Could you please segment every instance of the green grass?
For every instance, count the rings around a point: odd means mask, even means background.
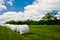
[[[14,32],[8,28],[1,26],[0,27],[0,40],[60,40],[60,25],[29,25],[30,31],[32,33],[28,34],[20,35],[19,33],[15,32]]]

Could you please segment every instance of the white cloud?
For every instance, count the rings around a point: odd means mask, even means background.
[[[60,11],[58,13],[60,16]]]
[[[7,2],[8,4],[13,5],[13,3],[11,2]]]
[[[55,10],[60,10],[60,0],[44,0],[42,1],[40,6],[42,10],[52,10],[57,9]]]
[[[11,0],[6,3],[10,4],[12,6],[14,1],[15,0]]]
[[[17,20],[15,21],[22,20],[23,21],[24,20],[23,13],[21,12],[7,12],[2,15],[0,15],[0,21],[4,21],[13,20]]]
[[[59,6],[60,2],[59,0],[37,0],[31,5],[29,5],[25,7],[25,11],[23,12],[7,12],[0,16],[0,19],[5,20],[13,20],[11,19],[18,20],[24,20],[31,19],[29,20],[33,19],[31,20],[37,20],[35,21],[41,20],[42,17],[46,15],[45,14],[53,9],[57,9],[58,10],[59,9],[60,11],[60,4]]]
[[[56,19],[60,19],[60,15],[56,14],[58,15],[54,15],[58,18]]]
[[[4,0],[0,0],[0,11],[7,9],[5,5],[2,5],[5,3]]]
[[[36,17],[40,19],[48,12],[50,12],[52,10],[60,10],[60,0],[37,0],[31,5],[29,5],[25,7],[25,11],[26,17],[28,15],[29,16],[28,19],[30,17],[31,20],[33,16],[36,16],[35,19]],[[39,16],[40,17],[38,17],[38,16]],[[34,18],[33,18],[33,19],[34,19]]]
[[[54,15],[58,18],[56,19],[60,19],[60,12],[59,10],[58,14]]]
[[[0,11],[3,11],[1,10],[7,9],[5,5],[0,5]]]
[[[0,0],[0,5],[3,4],[4,4],[4,0]]]
[[[4,5],[5,3],[4,1],[6,0],[0,0],[0,11],[5,10],[8,8]],[[11,5],[12,7],[14,0],[9,0],[11,1],[6,2],[7,3]]]

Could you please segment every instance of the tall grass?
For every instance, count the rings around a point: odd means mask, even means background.
[[[14,32],[8,28],[1,26],[0,27],[0,40],[60,40],[60,25],[29,25],[30,31],[32,33],[28,34],[21,35],[17,32]]]

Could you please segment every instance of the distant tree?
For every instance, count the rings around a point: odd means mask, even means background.
[[[51,13],[47,13],[42,19],[46,21],[51,20],[56,20],[58,18],[54,16],[57,14]]]
[[[12,20],[8,21],[6,21],[6,24],[17,24],[19,22]]]

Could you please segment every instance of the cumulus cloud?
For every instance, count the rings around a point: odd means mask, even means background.
[[[34,16],[32,15],[37,16],[37,18],[41,19],[45,14],[46,16],[46,13],[51,11],[52,10],[60,10],[60,0],[37,0],[31,5],[29,5],[25,7],[25,11],[28,16],[32,16]],[[39,17],[38,18],[38,16],[39,16]],[[33,17],[31,17],[31,18],[32,18]],[[36,17],[35,16],[35,18],[36,18]]]
[[[0,5],[3,4],[4,4],[4,0],[0,0]]]
[[[14,0],[11,0],[7,2],[3,2],[6,0],[0,0],[0,11],[5,10],[8,8],[3,4],[7,3],[11,5],[13,5]]]
[[[5,5],[0,5],[0,11],[7,9]]]
[[[60,11],[58,13],[60,16]]]
[[[33,5],[30,5],[26,6],[24,12],[7,12],[0,16],[0,20],[6,20],[4,21],[9,20],[13,20],[11,19],[18,20],[23,20],[23,21],[28,19],[32,20],[36,20],[37,21],[42,19],[42,17],[46,15],[46,13],[52,10],[60,10],[60,6],[59,3],[60,5],[60,0],[37,0],[33,3],[31,4]]]
[[[15,0],[11,0],[6,3],[10,4],[12,6],[14,1]]]
[[[8,12],[4,13],[4,14],[0,16],[0,21],[2,18],[3,21],[12,20],[18,20],[22,18],[22,13],[20,11],[19,13],[13,12]]]
[[[58,18],[56,19],[60,19],[60,12],[59,10],[58,14],[54,15]]]
[[[41,20],[42,17],[45,16],[46,12],[50,12],[48,11],[39,9],[41,8],[40,3],[43,1],[41,0],[37,0],[31,5],[29,5],[25,7],[25,11],[24,12],[26,17],[27,15],[28,19],[37,20]]]
[[[60,0],[46,0],[42,1],[40,6],[42,10],[60,10]]]
[[[5,3],[4,0],[0,0],[0,11],[7,9],[5,5],[2,5]]]
[[[36,21],[40,20],[42,16],[43,16],[45,15],[40,15],[35,13],[34,15],[34,11],[31,15],[28,11],[28,13],[26,12],[22,13],[24,12],[7,12],[2,15],[0,15],[0,21],[6,21],[13,20],[20,21],[24,21],[28,19],[32,20],[36,20]]]
[[[7,2],[8,4],[13,5],[13,3],[11,2]]]

